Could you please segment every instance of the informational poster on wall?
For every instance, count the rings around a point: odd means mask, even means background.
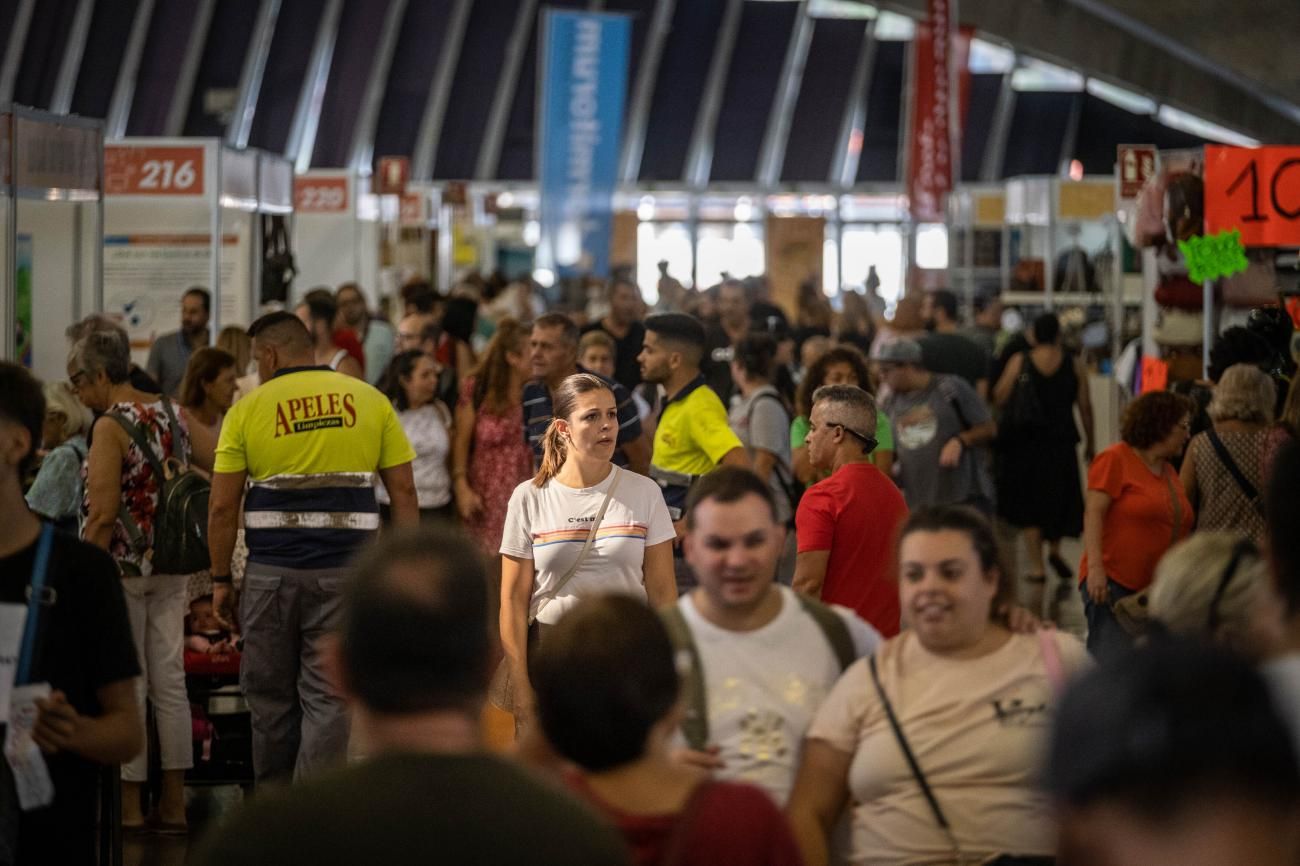
[[[179,327],[181,296],[191,287],[211,288],[211,244],[209,235],[197,233],[108,235],[104,237],[103,280],[106,313],[118,319],[128,331],[134,349],[146,350],[156,337]],[[228,232],[223,235],[220,262],[220,319],[223,324],[247,324],[248,253],[240,233]]]

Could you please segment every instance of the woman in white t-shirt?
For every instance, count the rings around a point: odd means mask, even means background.
[[[397,411],[400,424],[417,455],[412,464],[418,503],[422,520],[453,520],[452,490],[448,464],[450,450],[452,417],[447,407],[436,397],[438,386],[438,370],[433,360],[422,350],[411,350],[400,353],[392,359],[380,384]],[[385,522],[389,519],[390,500],[386,488],[381,484],[376,484],[376,494]]]
[[[500,550],[502,557],[500,628],[510,686],[505,688],[498,677],[493,701],[515,715],[517,726],[531,721],[533,696],[526,677],[528,644],[585,596],[616,591],[644,599],[655,608],[674,603],[677,597],[672,558],[673,526],[659,486],[648,478],[615,466],[610,462],[616,447],[619,424],[613,391],[596,376],[577,373],[565,379],[553,395],[554,416],[544,436],[542,466],[535,477],[517,486],[509,502]]]
[[[855,864],[985,863],[1012,856],[1025,863],[1050,862],[1056,843],[1049,802],[1034,781],[1046,743],[1056,696],[1066,678],[1089,663],[1082,643],[1073,636],[1054,631],[1013,635],[1003,614],[1014,591],[1007,571],[1000,566],[994,531],[984,517],[968,507],[950,506],[917,511],[904,526],[899,545],[900,602],[908,629],[847,670],[818,711],[808,731],[789,812],[808,866],[827,863],[827,837],[846,805],[852,800],[852,839],[849,861]],[[902,741],[906,743],[933,794],[931,802],[909,764]]]

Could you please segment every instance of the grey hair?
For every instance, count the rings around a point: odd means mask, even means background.
[[[68,326],[65,330],[65,335],[72,345],[94,333],[106,333],[114,335],[129,351],[129,336],[125,328],[102,314],[91,314],[83,319]]]
[[[1253,548],[1242,556],[1218,604],[1218,613],[1224,635],[1209,634],[1210,608],[1225,571],[1241,538],[1237,533],[1222,531],[1198,532],[1170,548],[1157,565],[1150,593],[1150,615],[1175,634],[1210,639],[1221,637],[1231,642],[1245,638],[1252,629],[1251,620],[1259,594],[1267,587],[1267,569],[1263,557]]]
[[[43,386],[47,414],[56,413],[63,417],[62,429],[65,439],[86,434],[90,429],[93,418],[92,414],[79,400],[66,382],[46,382]]]
[[[80,339],[74,346],[69,355],[68,366],[70,373],[82,371],[92,376],[103,371],[110,383],[120,384],[128,380],[130,369],[130,355],[129,344],[123,342],[115,333],[108,331],[94,331]]]
[[[1234,364],[1227,369],[1220,378],[1206,412],[1213,421],[1235,420],[1266,425],[1273,422],[1276,402],[1276,390],[1273,380],[1263,371],[1251,364]]]
[[[866,436],[874,436],[877,423],[877,408],[873,397],[863,389],[854,385],[841,384],[820,386],[813,394],[812,406],[825,402],[832,405],[836,423],[842,423]]]

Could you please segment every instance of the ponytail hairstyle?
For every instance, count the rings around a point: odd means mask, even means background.
[[[601,390],[612,391],[609,385],[597,376],[585,373],[578,373],[565,378],[553,395],[553,416],[542,438],[543,454],[541,465],[533,480],[534,486],[541,487],[557,474],[567,458],[567,442],[557,426],[560,421],[567,422],[576,409],[577,400],[580,395]]]

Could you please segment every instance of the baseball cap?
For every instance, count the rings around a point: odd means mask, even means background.
[[[872,358],[878,362],[917,365],[922,365],[922,348],[917,341],[907,338],[900,338],[881,344]]]

